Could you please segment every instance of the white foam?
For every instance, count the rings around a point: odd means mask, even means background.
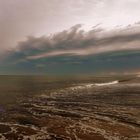
[[[93,84],[87,84],[86,87],[89,88],[95,85]]]
[[[105,83],[96,83],[95,86],[104,86],[117,84],[120,82],[116,80],[116,81],[109,82]]]
[[[117,81],[113,81],[105,83],[92,83],[84,84],[72,87],[71,87],[68,89],[75,90],[80,89],[91,88],[95,86],[105,86],[117,84],[120,82],[116,80]]]

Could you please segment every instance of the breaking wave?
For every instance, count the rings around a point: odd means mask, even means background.
[[[93,85],[98,86],[104,86],[117,84],[120,82],[116,80],[116,81],[109,82],[105,83],[96,83]]]
[[[103,83],[95,83],[91,84],[93,83],[88,84],[78,85],[70,88],[70,89],[75,90],[79,89],[90,88],[98,86],[105,86],[117,84],[120,82],[116,80],[116,81],[109,82]]]

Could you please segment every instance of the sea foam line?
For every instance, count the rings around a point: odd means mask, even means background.
[[[116,80],[116,81],[109,82],[105,83],[96,83],[93,85],[98,86],[104,86],[117,84],[120,82]]]

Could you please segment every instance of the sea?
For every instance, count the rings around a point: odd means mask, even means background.
[[[140,75],[120,75],[98,76],[94,75],[90,76],[65,77],[50,77],[43,75],[37,76],[21,75],[23,76],[15,75],[1,75],[0,78],[0,140],[140,140]]]

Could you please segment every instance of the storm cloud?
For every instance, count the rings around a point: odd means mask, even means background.
[[[44,36],[37,38],[32,36],[28,37],[26,41],[22,42],[19,42],[18,45],[11,53],[16,53],[23,54],[25,59],[29,60],[30,59],[38,59],[56,56],[59,55],[80,55],[82,56],[87,55],[91,55],[109,52],[120,51],[136,50],[140,50],[140,45],[139,47],[140,41],[140,27],[138,26],[133,26],[127,27],[124,29],[119,29],[106,31],[106,30],[100,28],[96,28],[96,27],[91,30],[87,31],[84,31],[81,27],[83,26],[80,24],[74,26],[69,29],[46,37]]]
[[[84,31],[81,24],[79,24],[74,26],[69,29],[49,36],[35,37],[31,36],[27,38],[27,40],[18,43],[18,45],[13,49],[5,53],[5,57],[1,65],[7,68],[11,67],[20,71],[21,70],[25,72],[25,70],[30,71],[36,71],[38,68],[40,73],[42,68],[43,72],[48,70],[51,71],[56,68],[60,67],[64,70],[59,70],[64,72],[68,70],[72,72],[74,69],[80,70],[86,66],[92,65],[90,71],[98,71],[99,69],[106,70],[110,70],[131,69],[139,69],[140,67],[138,63],[140,60],[140,26],[137,24],[133,25],[123,28],[118,28],[111,30],[106,30],[95,26],[94,28],[88,31]],[[84,70],[85,72],[89,70]],[[135,65],[132,63],[136,63]],[[120,54],[121,51],[121,56]]]

